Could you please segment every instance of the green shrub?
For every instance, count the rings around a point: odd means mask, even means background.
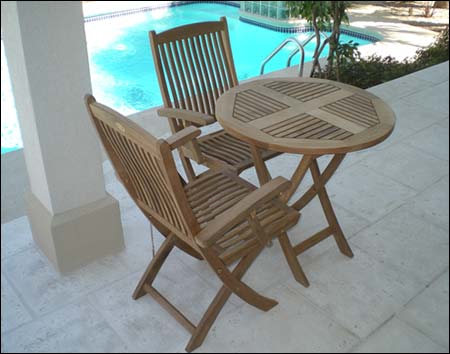
[[[335,67],[328,78],[332,80],[336,80],[365,89],[400,77],[426,68],[449,60],[449,32],[448,27],[439,36],[436,41],[426,49],[418,50],[414,58],[399,61],[390,56],[384,57],[373,55],[367,58],[361,58],[360,53],[356,50],[351,50],[353,45],[346,44],[342,45],[342,54],[340,58],[340,67],[337,73]]]

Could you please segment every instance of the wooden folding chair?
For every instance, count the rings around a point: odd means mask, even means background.
[[[186,128],[166,140],[158,140],[131,121],[105,106],[96,102],[93,96],[87,95],[85,101],[90,115],[119,178],[140,209],[166,238],[145,272],[134,293],[134,300],[148,293],[193,335],[186,349],[189,353],[201,345],[219,313],[232,293],[257,308],[267,312],[278,303],[259,294],[240,280],[271,238],[276,237],[285,237],[286,231],[298,222],[299,213],[281,201],[281,194],[290,187],[290,182],[280,177],[259,189],[227,170],[212,170],[197,177],[195,181],[187,184],[177,172],[172,151],[192,142],[201,132],[195,127]],[[206,261],[224,284],[196,327],[161,294],[151,285],[175,245],[192,256]],[[239,260],[233,272],[227,267]]]
[[[221,21],[197,23],[179,27],[157,34],[153,30],[149,33],[153,57],[165,108],[158,111],[159,115],[169,118],[169,122],[172,132],[176,133],[188,126],[193,125],[198,127],[211,125],[216,122],[215,115],[215,104],[220,95],[238,84],[230,43],[226,18],[222,16]],[[218,168],[227,167],[238,175],[243,171],[253,166],[253,159],[249,145],[221,130],[204,136],[199,139],[183,146],[179,150],[184,169],[190,181],[194,180],[195,176],[190,159],[200,164],[204,164],[210,168]],[[255,119],[253,103],[241,108],[245,116],[250,120]],[[263,159],[267,160],[280,154],[263,150]]]

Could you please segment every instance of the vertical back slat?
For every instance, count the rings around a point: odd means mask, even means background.
[[[201,94],[201,91],[199,79],[197,75],[197,71],[194,62],[192,54],[191,47],[189,39],[183,39],[183,42],[185,45],[186,54],[188,59],[190,70],[191,73],[194,79],[194,84],[196,89],[196,93],[195,96],[199,104],[199,111],[201,112],[205,112],[205,108]]]
[[[228,71],[230,78],[231,87],[238,85],[238,80],[236,71],[234,63],[233,55],[231,47],[230,37],[227,22],[225,17],[222,17],[220,21],[223,25],[224,29],[220,33],[220,37],[223,43],[224,53],[224,59],[226,62],[229,69]]]
[[[211,88],[211,93],[212,97],[211,102],[212,107],[212,111],[215,112],[215,101],[219,98],[218,89],[216,78],[216,74],[213,67],[212,62],[209,45],[206,39],[207,35],[203,35],[202,37],[201,35],[201,41],[206,64],[207,64],[207,69],[208,69]]]
[[[169,147],[166,141],[158,141],[151,136],[138,126],[124,117],[104,106],[95,103],[89,103],[88,107],[101,139],[116,170],[121,171],[121,178],[126,175],[124,179],[124,184],[127,189],[132,191],[132,196],[137,204],[166,227],[196,248],[193,237],[199,230],[198,224],[189,205]]]
[[[163,71],[163,73],[158,72],[158,77],[164,81],[162,88],[162,94],[166,96],[164,101],[167,108],[176,108],[192,110],[214,116],[216,101],[224,92],[238,84],[232,56],[226,19],[222,17],[221,21],[198,23],[179,27],[157,34],[151,31],[150,35],[153,54],[159,51],[159,56],[154,54],[157,61],[156,66],[157,71]],[[182,124],[177,120],[178,125]]]
[[[184,93],[183,97],[185,103],[188,110],[192,110],[193,109],[192,98],[192,93],[189,91],[187,75],[188,73],[185,71],[181,62],[181,55],[179,46],[180,42],[176,41],[172,43],[172,47],[176,63],[178,76],[183,88]]]
[[[190,44],[190,49],[191,55],[195,64],[195,72],[199,78],[199,82],[201,89],[198,93],[198,97],[201,97],[203,104],[204,109],[203,109],[202,113],[209,114],[209,103],[207,97],[207,91],[205,83],[206,82],[201,66],[197,49],[195,38],[189,38],[188,40]]]
[[[206,37],[210,54],[211,61],[213,65],[216,79],[216,95],[217,95],[216,99],[222,94],[224,93],[223,84],[219,67],[212,39],[211,39],[213,35],[214,34],[210,33],[206,35]]]
[[[167,43],[166,47],[168,54],[169,62],[171,69],[171,73],[177,90],[177,94],[179,106],[176,108],[184,109],[188,108],[187,107],[185,101],[186,94],[183,92],[180,81],[181,81],[181,77],[182,73],[180,73],[175,64],[173,49],[174,42],[171,43]]]
[[[218,60],[223,81],[224,85],[224,90],[226,91],[230,89],[229,78],[226,72],[225,66],[223,60],[223,53],[220,46],[219,39],[219,33],[213,33],[212,36],[214,41],[215,51]]]
[[[175,87],[173,78],[172,77],[172,73],[169,66],[166,49],[166,45],[164,44],[160,46],[160,51],[162,60],[164,67],[164,73],[166,78],[169,83],[169,85],[171,97],[169,97],[170,105],[170,107],[180,108],[178,98]]]
[[[193,77],[186,58],[184,41],[179,40],[181,41],[178,41],[182,61],[183,65],[183,70],[186,76],[190,91],[190,101],[192,104],[192,109],[195,111],[199,111],[199,105],[197,101],[196,92],[194,86]]]
[[[209,101],[207,114],[213,115],[215,111],[214,106],[214,102],[212,82],[207,68],[206,61],[206,54],[202,45],[201,38],[202,37],[198,36],[194,38],[196,45],[197,50],[201,65],[201,69],[204,77],[205,87],[204,95],[205,99]]]
[[[227,77],[228,85],[229,88],[232,88],[234,86],[233,81],[230,64],[226,57],[227,54],[226,53],[225,44],[223,38],[221,34],[218,34],[219,44],[220,44],[220,48],[222,55],[221,57],[224,63]]]

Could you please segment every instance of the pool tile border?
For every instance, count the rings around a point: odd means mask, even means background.
[[[147,6],[129,10],[124,10],[111,13],[97,15],[87,16],[83,18],[85,23],[108,19],[144,12],[166,8],[170,8],[175,7],[197,3],[204,3],[221,4],[235,7],[240,8],[240,5],[233,1],[178,1],[174,2],[151,6]]]
[[[300,25],[296,26],[288,27],[279,26],[261,22],[244,17],[240,15],[240,21],[260,27],[268,29],[279,32],[288,33],[301,33],[314,31],[314,28],[310,25]],[[352,36],[359,39],[367,40],[373,42],[377,42],[381,40],[381,38],[372,35],[366,34],[353,30],[345,28],[342,28],[340,33]],[[326,30],[331,32],[331,27]]]
[[[221,4],[240,8],[239,4],[233,1],[176,1],[174,2],[144,7],[128,10],[119,11],[112,13],[98,15],[86,16],[84,19],[85,22],[92,22],[124,16],[142,12],[146,12],[159,9],[175,7],[187,5],[195,3],[204,3]],[[278,32],[287,33],[300,33],[309,32],[314,30],[311,25],[302,25],[285,27],[261,22],[246,17],[240,16],[239,21]],[[354,30],[351,30],[346,28],[342,28],[341,33],[352,36],[356,38],[376,42],[382,39],[381,38]],[[330,27],[329,31],[331,31]]]

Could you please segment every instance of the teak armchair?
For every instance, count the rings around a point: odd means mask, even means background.
[[[165,108],[158,111],[159,115],[168,118],[172,132],[176,133],[189,126],[205,127],[216,122],[215,115],[215,104],[220,95],[238,84],[230,43],[226,18],[222,16],[221,21],[197,23],[179,27],[157,34],[154,30],[149,33],[152,52],[161,92]],[[251,149],[249,145],[222,130],[191,141],[179,149],[181,159],[189,181],[194,180],[195,176],[190,159],[212,168],[226,167],[238,174],[254,165]],[[252,108],[256,102],[247,102],[240,108],[245,116],[253,120],[255,114]],[[265,161],[280,154],[264,150],[262,156]]]
[[[172,151],[190,143],[201,133],[196,127],[186,128],[166,140],[158,140],[131,121],[111,109],[96,102],[93,96],[87,94],[85,101],[92,120],[119,178],[137,205],[153,224],[166,238],[145,272],[132,297],[136,299],[148,294],[164,307],[192,336],[186,350],[190,352],[201,345],[219,313],[232,293],[258,309],[268,311],[278,303],[259,294],[241,280],[247,270],[272,237],[287,238],[286,231],[298,222],[299,213],[281,201],[280,195],[290,187],[290,182],[280,177],[258,189],[226,169],[209,171],[197,177],[195,181],[187,184],[177,172]],[[198,324],[194,325],[152,285],[163,264],[175,246],[192,256],[206,261],[220,279],[223,285]],[[239,261],[232,272],[227,266]]]

